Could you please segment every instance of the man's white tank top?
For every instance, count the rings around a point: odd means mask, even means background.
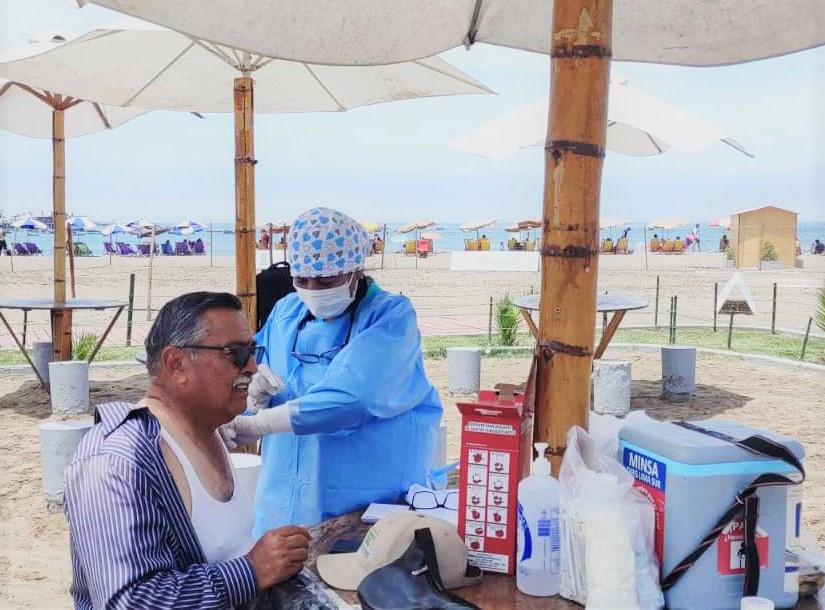
[[[235,486],[232,498],[224,503],[214,499],[204,487],[186,454],[168,432],[161,428],[161,435],[175,454],[182,467],[188,483],[191,497],[191,522],[208,562],[224,561],[245,555],[252,548],[253,508],[248,499],[242,497]],[[234,468],[225,447],[223,449],[232,470],[233,484],[237,479],[234,475]]]

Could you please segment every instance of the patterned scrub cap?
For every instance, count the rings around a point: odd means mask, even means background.
[[[300,215],[290,227],[287,239],[288,261],[291,265],[291,276],[310,278],[335,276],[363,269],[367,253],[368,237],[366,230],[354,219],[336,210],[318,207],[309,210]]]

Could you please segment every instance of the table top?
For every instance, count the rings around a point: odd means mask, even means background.
[[[86,309],[91,309],[98,310],[110,308],[117,308],[126,306],[127,302],[114,300],[102,299],[68,299],[64,302],[55,302],[53,298],[12,298],[10,299],[0,299],[0,309],[42,310],[65,309],[75,310]]]
[[[641,299],[608,294],[599,294],[597,298],[597,312],[604,312],[627,311],[645,308],[649,305],[648,301]],[[534,294],[521,297],[514,300],[515,305],[522,309],[538,311],[540,298],[538,294]]]

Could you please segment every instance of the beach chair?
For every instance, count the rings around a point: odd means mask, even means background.
[[[422,257],[426,257],[431,250],[431,240],[421,239],[417,243],[417,252],[418,256]]]
[[[175,243],[175,255],[191,255],[191,250],[187,241],[180,241]]]
[[[194,242],[192,249],[192,253],[196,255],[205,255],[205,247],[203,242],[200,238]]]
[[[613,251],[613,243],[612,239],[608,238],[605,238],[602,243],[602,252],[607,253],[612,253]]]
[[[534,251],[535,249],[536,244],[535,240],[526,239],[524,245],[524,250],[527,251]]]
[[[85,242],[74,242],[74,256],[93,256],[93,253],[89,247]]]
[[[142,256],[149,256],[150,254],[150,244],[146,244],[141,243],[137,244],[137,253]]]
[[[25,246],[27,249],[29,254],[33,255],[38,254],[43,254],[42,250],[34,243],[32,242],[25,242]]]
[[[170,242],[168,240],[162,244],[161,251],[163,255],[175,255],[175,251]]]
[[[510,237],[507,242],[507,249],[511,251],[516,250],[517,240],[516,238],[512,237]]]
[[[479,240],[479,248],[480,250],[489,251],[490,249],[490,242],[489,238],[483,238]]]
[[[129,256],[137,254],[137,251],[133,249],[130,245],[124,242],[118,242],[117,244],[119,251],[120,255]]]
[[[405,255],[416,255],[416,242],[413,240],[409,240],[405,242],[405,249],[404,251]]]
[[[13,245],[14,245],[15,253],[18,255],[29,255],[30,253],[29,251],[24,244],[15,242]]]
[[[118,255],[119,251],[109,242],[104,240],[103,244],[104,248],[104,254],[113,255]]]
[[[673,253],[677,253],[680,254],[684,253],[684,241],[678,238],[673,242]]]
[[[668,254],[669,254],[673,253],[674,249],[674,240],[670,239],[666,239],[668,240],[665,240],[662,246],[662,252]]]
[[[649,246],[649,251],[654,252],[659,252],[662,247],[661,241],[655,237],[650,239]]]
[[[617,242],[614,252],[618,254],[628,254],[628,239],[625,237],[621,237]]]
[[[469,251],[473,250],[471,251],[479,250],[479,244],[477,240],[471,239],[465,239],[465,250]]]

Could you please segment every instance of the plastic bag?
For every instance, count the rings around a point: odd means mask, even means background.
[[[616,459],[601,453],[592,439],[583,429],[574,426],[568,434],[567,447],[560,471],[561,561],[561,595],[586,606],[590,610],[658,610],[664,607],[664,598],[658,584],[659,568],[654,549],[654,514],[652,506],[644,495],[633,488],[634,478]]]
[[[800,586],[800,597],[815,597],[821,607],[825,609],[825,553],[815,537],[807,529],[802,529],[800,536],[800,543],[798,551]]]

